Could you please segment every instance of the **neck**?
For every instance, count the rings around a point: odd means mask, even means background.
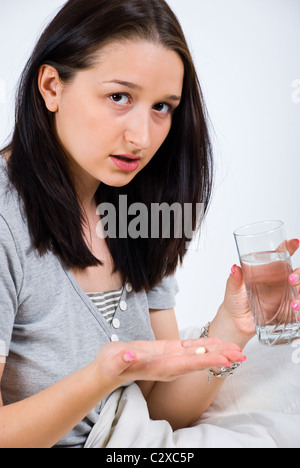
[[[78,200],[84,212],[87,216],[90,213],[96,213],[96,208],[95,195],[101,183],[101,182],[93,177],[80,166],[76,162],[73,158],[69,157],[69,167],[72,174],[76,192]]]
[[[82,208],[84,213],[89,217],[90,214],[95,214],[97,206],[95,198],[95,195],[100,185],[99,181],[89,176],[84,177],[82,174],[80,177],[74,177],[75,181],[75,188],[78,200]]]

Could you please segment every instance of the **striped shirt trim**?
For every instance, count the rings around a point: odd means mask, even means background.
[[[111,323],[123,292],[123,288],[119,289],[121,290],[107,292],[87,293],[88,296],[92,301],[99,311],[107,321],[109,323]]]

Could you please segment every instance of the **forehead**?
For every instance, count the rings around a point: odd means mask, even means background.
[[[169,94],[180,95],[182,90],[184,75],[184,65],[179,55],[175,52],[161,45],[146,41],[137,40],[133,41],[115,42],[104,47],[99,52],[99,57],[96,61],[91,71],[100,82],[109,81],[124,81],[137,84],[141,90],[155,90],[160,93]]]

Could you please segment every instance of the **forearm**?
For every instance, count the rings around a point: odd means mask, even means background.
[[[45,448],[52,447],[74,427],[107,395],[115,389],[110,380],[102,376],[100,380],[94,379],[98,369],[95,362],[38,394],[17,403],[0,407],[0,448]]]
[[[175,381],[169,383],[157,382],[154,386],[151,392],[147,398],[147,402],[150,416],[153,420],[162,419],[167,420],[171,425],[174,430],[189,426],[199,418],[213,402],[220,390],[225,380],[212,377],[209,384],[206,370],[186,375]]]

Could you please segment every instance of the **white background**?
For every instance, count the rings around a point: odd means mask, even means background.
[[[197,251],[190,251],[177,275],[180,288],[176,309],[180,328],[192,325],[201,325],[213,317],[223,299],[226,281],[232,265],[238,261],[232,233],[234,229],[244,224],[265,219],[281,219],[285,221],[289,238],[300,237],[299,187],[300,165],[300,0],[167,0],[179,18],[187,37],[196,64],[210,116],[215,153],[215,183],[213,201],[203,229],[200,246]],[[48,22],[64,3],[60,0],[0,0],[0,147],[12,131],[14,115],[14,95],[18,79],[37,39]],[[300,265],[300,254],[294,257],[294,266]]]

